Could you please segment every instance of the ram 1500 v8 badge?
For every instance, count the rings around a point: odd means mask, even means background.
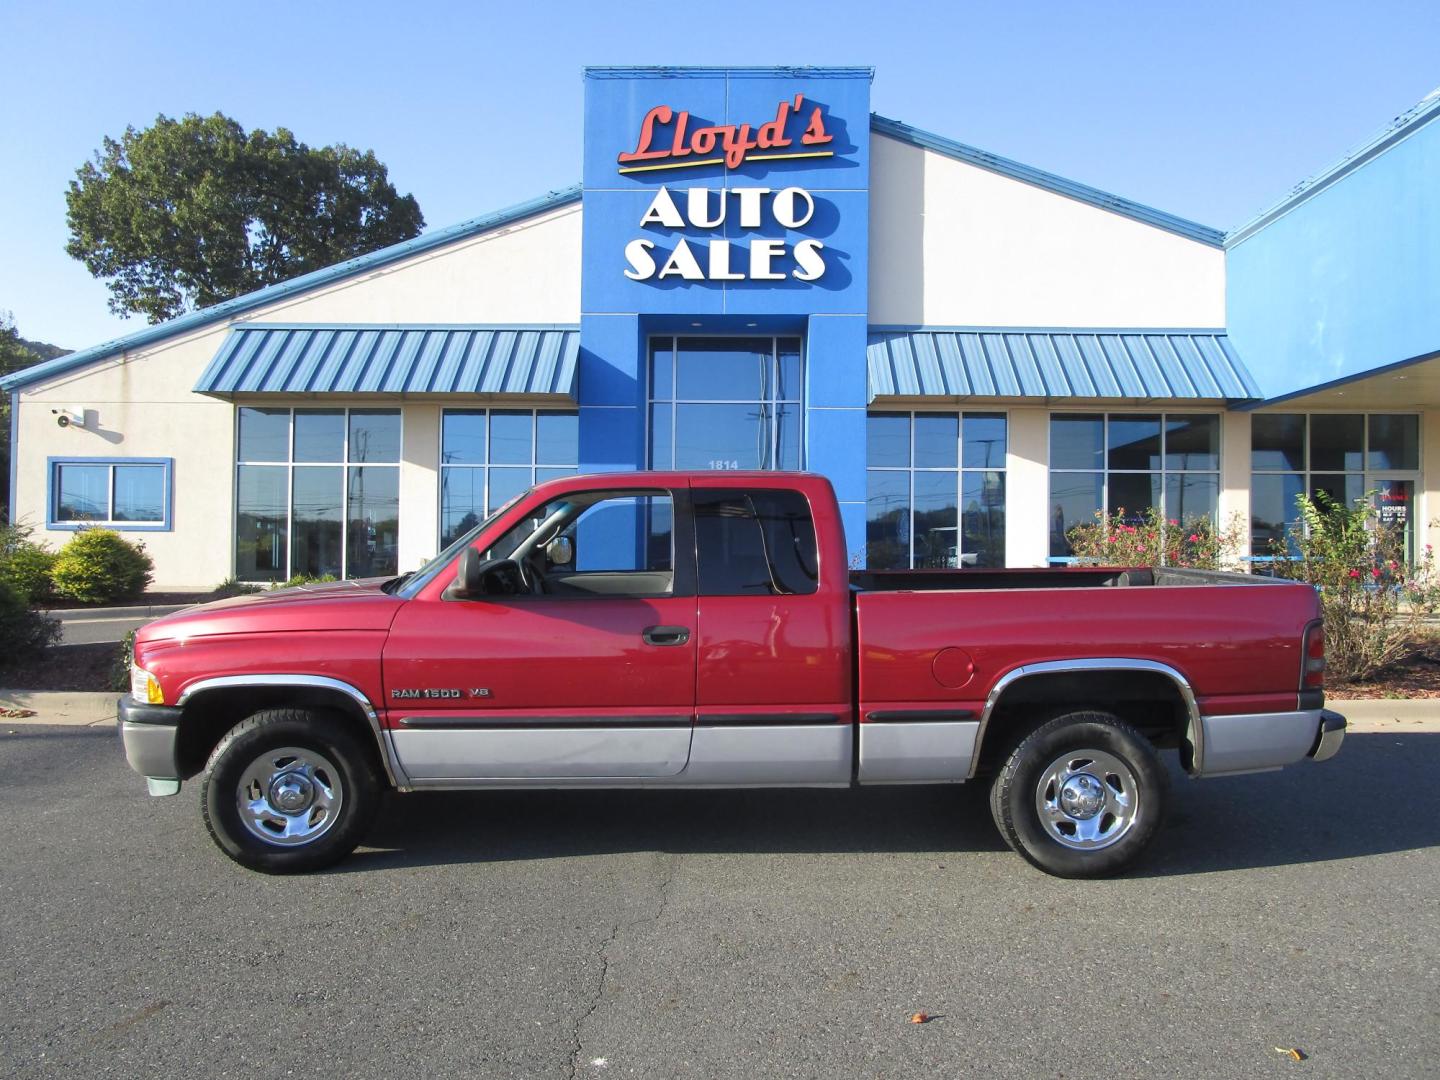
[[[827,480],[803,473],[640,473],[549,480],[512,500],[415,573],[386,581],[353,581],[222,600],[155,620],[136,636],[131,692],[119,704],[125,755],[157,795],[199,776],[203,818],[220,849],[245,866],[272,873],[311,870],[338,861],[361,843],[387,789],[799,787],[985,782],[998,831],[1022,857],[1051,874],[1091,878],[1129,868],[1158,835],[1169,795],[1161,753],[1174,751],[1191,777],[1251,772],[1333,757],[1344,738],[1345,718],[1323,708],[1324,645],[1317,594],[1304,585],[1244,575],[1164,568],[1080,567],[1050,569],[850,572],[838,506]]]

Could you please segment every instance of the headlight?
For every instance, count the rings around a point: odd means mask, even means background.
[[[133,700],[150,704],[164,704],[163,692],[157,680],[152,674],[136,665],[132,665],[130,692]]]

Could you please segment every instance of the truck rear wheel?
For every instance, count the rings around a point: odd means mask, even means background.
[[[1163,821],[1168,792],[1168,776],[1154,748],[1138,731],[1107,712],[1082,711],[1054,718],[1027,736],[1011,754],[991,787],[991,808],[997,827],[1008,844],[1036,867],[1057,876],[1075,878],[1112,876],[1130,868],[1151,844]]]
[[[351,852],[363,838],[373,818],[383,788],[371,753],[342,722],[324,713],[300,709],[277,709],[259,712],[229,731],[211,754],[201,788],[202,811],[208,831],[223,853],[246,867],[268,873],[306,872],[329,866]]]

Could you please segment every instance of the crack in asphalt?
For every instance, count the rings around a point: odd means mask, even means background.
[[[669,891],[681,857],[677,852],[668,856],[663,876],[656,889],[659,901],[654,912],[648,916],[625,923],[616,922],[599,946],[597,953],[600,963],[600,971],[590,1003],[577,1018],[572,1028],[571,1045],[572,1049],[566,1074],[568,1080],[574,1080],[580,1067],[583,1048],[582,1030],[586,1023],[597,1010],[602,1000],[610,965],[609,950],[619,937],[622,931],[629,931],[646,924],[657,925],[669,904]]]

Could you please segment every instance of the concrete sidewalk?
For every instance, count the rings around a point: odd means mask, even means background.
[[[33,716],[14,718],[0,716],[0,727],[18,724],[69,726],[91,726],[114,724],[117,712],[116,702],[121,692],[40,692],[0,689],[0,711],[11,710],[31,712]],[[1334,700],[1327,703],[1328,707],[1348,717],[1350,731],[1360,733],[1402,730],[1421,731],[1440,731],[1440,699],[1365,699],[1361,700]]]

